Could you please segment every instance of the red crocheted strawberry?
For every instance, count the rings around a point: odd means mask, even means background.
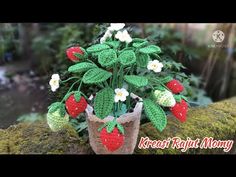
[[[79,48],[81,47],[77,46],[74,46],[76,47],[71,47],[67,49],[66,53],[68,58],[73,61],[77,61],[81,59],[79,58],[73,54],[78,53],[82,55],[85,53]]]
[[[181,84],[179,84],[181,83],[177,80],[174,79],[166,83],[166,86],[173,92],[171,93],[177,94],[183,91],[184,89],[183,85]]]
[[[84,97],[81,96],[79,101],[77,102],[74,96],[74,94],[71,94],[67,100],[65,101],[66,109],[68,113],[72,118],[76,118],[81,112],[84,112],[87,106],[87,103]]]
[[[100,138],[102,143],[108,150],[112,152],[113,151],[117,150],[118,149],[123,145],[124,141],[124,135],[121,133],[119,131],[117,127],[115,127],[111,133],[108,133],[106,128],[103,128],[100,133]]]
[[[186,120],[186,116],[188,108],[188,105],[184,99],[182,99],[180,103],[178,102],[176,102],[175,106],[171,107],[170,110],[174,116],[182,122],[185,122]]]

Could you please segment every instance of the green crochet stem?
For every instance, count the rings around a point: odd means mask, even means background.
[[[104,88],[104,85],[102,83],[98,83],[97,85],[102,88]]]
[[[81,78],[80,84],[78,88],[78,91],[80,91],[83,81],[82,83],[82,79]]]
[[[135,64],[131,65],[131,67],[129,71],[129,72],[128,71],[126,75],[129,73],[131,75],[133,74],[134,69],[134,65]]]
[[[105,86],[105,87],[109,87],[108,83],[107,82],[107,81],[104,82]]]
[[[158,83],[162,85],[163,87],[169,91],[170,91],[168,87],[166,87],[166,85],[162,83],[162,82],[157,79],[150,78],[150,80],[154,82],[154,83]]]
[[[71,91],[75,84],[79,82],[80,81],[82,80],[80,79],[78,80],[71,85],[71,86],[61,101],[61,104],[64,100],[65,102],[65,99],[68,93]]]
[[[127,99],[126,105],[127,103],[127,110],[129,110],[131,105],[131,96],[130,95],[132,91],[132,87],[130,84],[128,87],[129,96],[128,94]]]
[[[81,93],[80,91],[81,95],[83,95],[86,100],[89,100],[87,96],[82,92]]]
[[[92,61],[88,59],[85,60],[95,65],[96,67],[96,64]]]
[[[113,67],[113,74],[112,81],[112,85],[113,91],[116,87],[115,83],[116,85],[117,74],[117,64],[114,64]]]
[[[62,80],[59,82],[63,83],[68,82],[70,80],[75,79],[79,79],[79,77],[72,77],[68,78],[69,79],[62,81]]]
[[[123,72],[123,67],[121,64],[118,74],[119,72],[118,76],[119,74],[119,85],[118,83],[120,89],[121,87],[122,89],[123,83],[123,75],[124,77]]]
[[[128,87],[128,91],[129,95],[127,97],[127,101],[126,102],[127,106],[127,110],[129,110],[131,105],[131,98],[130,94],[132,93],[132,87],[129,83]],[[130,73],[130,75],[132,75],[134,71],[134,65],[135,64],[131,65],[131,67],[126,74]]]
[[[114,113],[114,118],[117,119],[118,117],[116,113],[117,111],[118,113],[119,107],[119,102],[117,103],[115,103],[114,110],[115,110]]]
[[[149,83],[148,85],[153,89],[151,90],[155,90],[153,86],[151,86],[153,85]]]

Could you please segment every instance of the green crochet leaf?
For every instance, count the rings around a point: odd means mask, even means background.
[[[111,115],[115,117],[119,117],[127,112],[127,108],[126,104],[122,104],[121,107],[121,109],[117,110],[114,114],[112,111]]]
[[[97,84],[102,82],[105,81],[112,76],[112,73],[109,72],[99,68],[93,68],[95,69],[91,69],[85,73],[82,79],[82,81],[86,84]]]
[[[132,42],[135,43],[139,43],[147,41],[146,39],[137,38],[133,38]]]
[[[59,108],[59,113],[61,117],[64,117],[66,113],[65,104],[61,104]]]
[[[111,112],[113,107],[114,99],[114,92],[111,88],[107,87],[109,88],[105,88],[97,93],[94,102],[94,107],[95,115],[100,118],[103,119],[108,116]]]
[[[81,97],[81,95],[80,91],[76,91],[74,94],[74,99],[75,97],[76,102],[79,102]]]
[[[101,52],[100,50],[99,52],[95,52],[91,54],[93,58],[94,56],[94,58],[98,57]]]
[[[109,46],[116,49],[117,48],[119,47],[120,43],[119,41],[107,41],[109,42],[105,42],[102,44],[107,44]]]
[[[168,76],[165,77],[160,79],[160,80],[162,83],[166,83],[174,79],[172,78],[174,77]]]
[[[140,53],[140,52],[136,54],[137,65],[140,67],[146,68],[148,63],[150,59],[150,58],[148,54]]]
[[[81,95],[80,91],[72,91],[68,93],[67,93],[64,98],[64,100],[67,100],[73,93],[76,100],[77,103],[80,99]]]
[[[156,128],[160,131],[164,131],[162,130],[166,127],[167,123],[167,120],[166,115],[162,108],[158,105],[153,102],[153,101],[149,99],[145,99],[143,102],[144,106],[144,109],[147,116],[150,120],[154,126]]]
[[[156,90],[165,91],[166,89],[164,86],[160,85],[159,85],[155,87]]]
[[[124,128],[121,124],[117,123],[117,125],[116,125],[119,131],[123,134],[124,134]]]
[[[161,49],[157,46],[153,45],[149,45],[149,46],[142,48],[139,50],[141,53],[149,54],[156,53],[158,54],[161,53]]]
[[[78,63],[69,67],[68,70],[69,72],[76,73],[84,72],[92,68],[96,68],[97,66],[94,64],[87,62],[80,62],[82,63]]]
[[[124,78],[125,81],[130,84],[136,87],[142,87],[147,85],[148,84],[148,80],[147,78],[143,76],[129,75],[125,75]]]
[[[125,51],[130,50],[135,50],[135,48],[133,47],[127,47],[119,51],[118,52],[119,55]]]
[[[174,100],[175,98],[176,102],[181,102],[182,98],[182,96],[180,95],[174,95]]]
[[[48,110],[49,108],[48,113],[53,113],[57,111],[59,111],[60,116],[64,117],[66,113],[65,106],[63,103],[59,102],[56,102],[52,104],[48,107]]]
[[[123,51],[119,56],[118,59],[121,63],[123,66],[127,66],[132,64],[136,62],[136,58],[135,53],[131,50],[127,50]]]
[[[182,95],[180,95],[182,99],[184,99],[187,103],[188,101],[187,97],[186,97]]]
[[[117,122],[115,121],[110,121],[107,126],[106,128],[108,133],[111,133],[114,129],[117,124]]]
[[[111,48],[107,45],[105,44],[96,44],[94,45],[93,45],[87,48],[87,52],[90,53],[99,52],[103,50]]]
[[[84,59],[88,58],[88,54],[86,50],[84,48],[80,47],[80,48],[83,52]]]
[[[74,93],[74,91],[67,93],[64,98],[64,100],[67,100],[70,96],[70,95]]]
[[[100,53],[98,57],[98,62],[104,67],[109,67],[113,65],[113,64],[117,62],[117,57],[116,53],[114,49],[107,49],[109,50],[105,50],[101,52]]]
[[[99,133],[103,128],[105,128],[109,122],[104,123],[102,126],[101,125],[98,129]]]
[[[73,55],[80,59],[84,59],[85,57],[85,56],[79,53],[74,53]]]
[[[133,43],[133,47],[137,48],[144,47],[147,45],[148,45],[148,41],[143,41],[145,42],[137,42]]]
[[[59,109],[62,103],[58,102],[54,102],[56,103],[52,103],[49,107],[48,105],[48,109],[49,111],[47,112],[52,113]]]

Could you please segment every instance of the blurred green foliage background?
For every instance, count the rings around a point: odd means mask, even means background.
[[[8,79],[8,84],[16,84],[17,79],[22,80],[22,76],[29,78],[27,83],[32,85],[24,89],[33,91],[29,93],[25,91],[21,93],[23,97],[30,97],[29,101],[31,106],[34,102],[39,102],[40,108],[34,107],[30,107],[23,111],[21,111],[17,114],[5,113],[7,107],[1,106],[0,113],[4,111],[4,118],[0,116],[0,122],[6,117],[13,117],[14,122],[18,116],[20,121],[28,121],[30,116],[34,119],[38,117],[37,112],[45,113],[49,103],[58,98],[61,98],[68,88],[70,83],[68,83],[68,87],[60,88],[56,94],[51,92],[48,86],[48,82],[52,73],[59,73],[63,79],[68,76],[67,69],[71,63],[66,57],[65,51],[68,46],[77,44],[85,48],[92,44],[97,43],[109,24],[105,23],[101,24],[97,23],[1,23],[0,29],[0,100],[19,99],[20,95],[16,98],[8,91],[14,88],[3,83],[4,77]],[[189,98],[193,105],[206,105],[214,101],[230,97],[236,94],[236,73],[235,50],[234,46],[235,42],[235,24],[162,24],[140,23],[128,23],[130,34],[134,37],[141,37],[146,38],[156,45],[160,46],[164,53],[162,56],[166,61],[165,66],[170,67],[177,72],[183,72],[176,77],[181,81],[184,81],[185,93]],[[215,44],[212,38],[212,32],[217,29],[222,30],[225,34],[225,39],[221,46],[210,47]],[[83,124],[79,125],[75,122],[73,122],[80,133],[87,126]],[[92,93],[96,92],[96,88],[83,88]],[[35,100],[34,95],[38,92],[40,99]],[[6,126],[13,122],[7,120]],[[33,112],[25,116],[23,115],[29,112]],[[34,87],[31,83],[35,83]],[[14,89],[20,86],[18,85]]]

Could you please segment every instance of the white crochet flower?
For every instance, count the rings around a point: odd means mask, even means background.
[[[106,39],[112,37],[112,31],[109,30],[108,29],[100,40],[100,43],[102,43],[106,41]]]
[[[110,23],[110,27],[108,27],[108,30],[113,31],[118,31],[124,28],[125,24],[123,23]]]
[[[120,32],[122,31],[118,31],[115,36],[115,38],[119,39],[122,43],[123,42],[129,43],[133,40],[132,39],[128,33],[127,30],[123,30],[125,31]]]
[[[51,77],[51,81],[50,79],[49,84],[50,86],[52,91],[55,92],[59,87],[60,76],[58,74],[53,74]]]
[[[152,70],[157,73],[160,72],[161,72],[163,65],[162,63],[157,60],[152,60],[154,61],[149,61],[147,67],[148,70]]]
[[[122,101],[123,103],[126,99],[126,98],[129,94],[126,89],[123,88],[119,89],[121,88],[116,88],[115,90],[115,94],[114,101],[117,102]]]

